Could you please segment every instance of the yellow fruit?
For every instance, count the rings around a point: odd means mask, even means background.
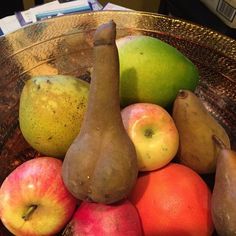
[[[199,77],[197,68],[190,60],[174,47],[156,38],[148,36],[128,36],[117,40],[120,62],[120,89],[121,103],[122,107],[126,106],[133,103],[143,102],[154,103],[164,107],[166,107],[172,104],[179,90],[182,89],[194,90],[198,83]]]
[[[45,155],[57,157],[63,157],[72,142],[79,132],[84,115],[87,107],[87,103],[89,87],[89,83],[86,82],[71,76],[56,75],[52,76],[42,76],[34,77],[27,81],[21,93],[19,111],[19,118],[20,128],[25,139],[34,149]]]

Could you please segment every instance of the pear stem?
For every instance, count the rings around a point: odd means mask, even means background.
[[[183,99],[187,98],[188,94],[185,90],[179,90],[177,97],[178,95],[178,97]]]
[[[22,217],[25,221],[28,221],[31,215],[33,214],[37,207],[37,205],[30,205],[26,212],[25,213]]]
[[[226,149],[226,146],[222,140],[215,135],[212,135],[212,137],[214,144],[217,144],[215,145],[221,149]]]

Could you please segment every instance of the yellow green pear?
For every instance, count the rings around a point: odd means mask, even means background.
[[[89,83],[72,76],[58,75],[52,75],[50,76],[41,76],[33,77],[26,82],[21,93],[19,111],[19,121],[21,132],[28,143],[36,150],[42,154],[50,156],[59,157],[63,158],[68,148],[79,132],[84,115],[87,108],[87,103],[89,87]]]
[[[142,35],[137,36],[127,36],[117,40],[117,44],[119,53],[120,67],[120,88],[121,106],[124,107],[130,104],[140,102],[145,102],[154,103],[164,107],[171,106],[177,94],[180,89],[186,89],[194,91],[198,83],[199,75],[197,67],[184,55],[178,50],[169,44],[168,44],[163,41],[153,37]]]

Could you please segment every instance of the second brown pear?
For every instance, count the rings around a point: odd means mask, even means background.
[[[120,109],[119,86],[119,61],[117,48],[115,43],[116,35],[116,24],[111,20],[109,23],[102,25],[96,30],[94,38],[94,63],[92,77],[90,87],[87,111],[79,134],[70,147],[67,152],[63,163],[62,174],[64,182],[71,193],[77,198],[82,200],[98,202],[107,204],[116,202],[127,197],[136,182],[138,172],[137,159],[135,148],[124,128],[121,117]]]
[[[200,174],[205,174],[214,173],[216,168],[217,149],[212,138],[214,136],[220,139],[224,143],[227,148],[230,148],[230,141],[228,136],[225,130],[211,114],[207,110],[201,101],[193,92],[186,90],[181,90],[178,95],[174,102],[173,111],[172,115],[177,128],[179,132],[180,140],[180,144],[177,156],[179,162],[191,168]]]
[[[215,181],[212,196],[212,218],[217,232],[219,236],[236,236],[236,176],[236,152],[230,149],[225,148],[222,144],[217,158]]]

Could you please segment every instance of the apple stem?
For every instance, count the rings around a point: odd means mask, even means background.
[[[37,205],[30,205],[26,212],[22,217],[25,221],[28,221],[30,217],[36,209],[37,207]]]

